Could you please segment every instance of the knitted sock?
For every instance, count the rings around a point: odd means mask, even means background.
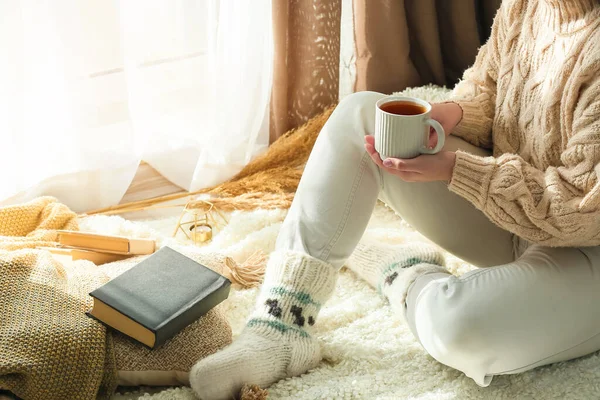
[[[265,279],[258,297],[255,309],[242,333],[230,346],[198,362],[190,371],[190,382],[194,391],[202,400],[225,399],[235,398],[244,384],[255,384],[264,388],[283,378],[299,375],[316,366],[321,359],[319,342],[311,336],[311,331],[321,307],[334,291],[337,275],[337,269],[327,263],[302,253],[289,251],[277,251],[271,254],[266,270]]]
[[[430,245],[424,244],[387,245],[375,243],[360,243],[345,265],[387,298],[393,308],[401,312],[402,317],[404,313],[406,296],[411,285],[419,276],[430,273],[449,273],[444,267],[444,260],[442,255],[437,249]]]

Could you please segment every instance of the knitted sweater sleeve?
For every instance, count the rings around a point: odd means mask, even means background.
[[[490,36],[487,42],[480,48],[474,64],[464,72],[463,78],[455,87],[449,100],[458,104],[463,110],[462,119],[451,133],[478,147],[492,149],[492,124],[495,112],[496,92],[496,85],[507,23],[508,16],[507,11],[509,2],[504,1],[502,6],[495,16]]]
[[[463,152],[456,152],[456,163],[449,189],[467,199],[486,214],[495,224],[529,241],[550,246],[590,246],[600,245],[600,80],[600,70],[586,75],[589,81],[582,83],[577,101],[573,103],[572,121],[565,121],[570,128],[566,145],[560,157],[561,165],[548,167],[545,171],[537,169],[516,154],[504,154],[499,157],[481,157]]]

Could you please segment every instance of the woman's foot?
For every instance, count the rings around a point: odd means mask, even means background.
[[[406,299],[406,295],[411,285],[419,276],[429,273],[449,273],[444,267],[444,257],[434,246],[421,243],[414,243],[399,245],[390,245],[371,242],[359,244],[345,265],[387,298],[393,307],[403,306]]]
[[[256,308],[242,333],[230,346],[198,362],[190,371],[190,382],[194,391],[202,400],[225,399],[235,398],[244,384],[253,384],[266,387],[284,378],[299,375],[316,366],[321,359],[319,342],[311,335],[312,328],[316,321],[318,312],[334,290],[337,277],[337,270],[327,263],[302,253],[287,251],[271,253],[264,282],[257,300]]]

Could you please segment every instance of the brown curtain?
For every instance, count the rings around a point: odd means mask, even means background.
[[[356,50],[357,57],[355,91],[370,90],[388,93],[429,83],[452,86],[458,81],[465,69],[473,63],[478,49],[485,41],[489,35],[493,17],[502,0],[465,0],[458,1],[436,0],[353,0]]]
[[[271,142],[290,129],[299,126],[328,106],[338,101],[339,87],[340,25],[341,17],[341,0],[273,0],[272,4],[273,10],[274,61],[273,84],[270,112],[270,138]]]

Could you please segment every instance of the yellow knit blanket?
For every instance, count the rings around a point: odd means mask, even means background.
[[[10,390],[19,397],[29,400],[65,400],[108,398],[116,387],[116,375],[111,338],[102,325],[89,318],[83,313],[91,307],[91,300],[87,293],[109,280],[90,263],[78,263],[74,266],[62,265],[54,260],[47,251],[35,250],[37,246],[55,245],[56,229],[78,229],[76,215],[65,206],[50,197],[43,197],[25,204],[0,208],[0,389]]]

